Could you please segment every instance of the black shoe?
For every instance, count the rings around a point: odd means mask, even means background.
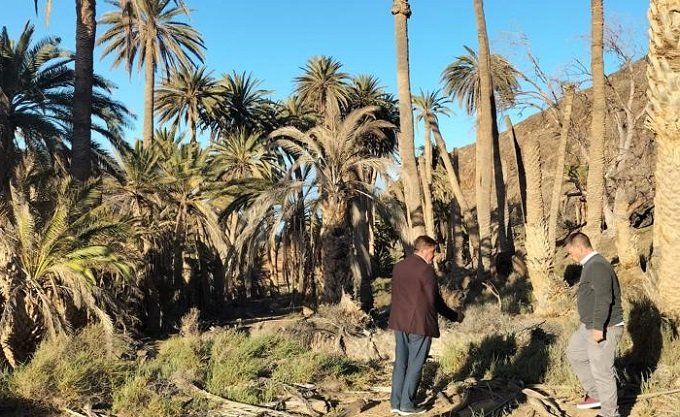
[[[417,408],[401,410],[397,410],[397,413],[402,416],[417,415],[426,413],[427,409],[420,407],[415,407]]]

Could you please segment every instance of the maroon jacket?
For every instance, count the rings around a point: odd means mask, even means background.
[[[436,338],[440,336],[438,324],[438,313],[450,320],[457,321],[458,315],[455,311],[449,308],[441,298],[434,271],[432,266],[419,256],[414,254],[397,263],[393,270],[391,292],[392,297],[389,324],[390,329],[423,336],[428,336]]]

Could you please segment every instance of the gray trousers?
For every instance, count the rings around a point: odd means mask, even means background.
[[[619,417],[616,377],[614,362],[618,344],[623,332],[623,326],[609,327],[605,330],[604,340],[596,344],[586,326],[582,323],[571,337],[566,352],[567,358],[588,396],[601,401],[601,410],[599,414],[604,417]]]
[[[396,342],[395,353],[395,358],[392,378],[391,395],[390,401],[392,409],[409,410],[416,408],[415,398],[422,373],[422,369],[428,355],[431,344],[431,337],[423,336],[395,331],[395,338]]]

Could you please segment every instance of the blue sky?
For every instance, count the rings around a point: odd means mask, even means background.
[[[354,74],[374,74],[389,91],[396,93],[396,72],[393,17],[390,13],[391,0],[186,0],[193,10],[190,23],[202,32],[207,48],[206,66],[216,74],[245,71],[264,81],[262,87],[273,90],[275,99],[290,95],[294,85],[293,80],[310,56],[329,55],[343,62],[345,71]],[[507,55],[519,68],[527,68],[522,49],[512,45],[519,32],[525,34],[545,71],[557,75],[563,73],[567,65],[577,58],[589,66],[590,0],[486,0],[485,7],[491,50]],[[412,91],[440,89],[440,73],[456,56],[464,53],[463,44],[478,49],[472,0],[410,0],[413,14],[409,22]],[[39,0],[39,16],[34,15],[33,0],[5,0],[0,21],[15,39],[28,19],[36,23],[36,39],[49,34],[62,37],[63,47],[74,49],[75,8],[73,0],[55,0],[51,20],[46,27],[43,18],[44,0]],[[131,79],[123,68],[111,69],[109,59],[100,60],[99,47],[96,53],[95,71],[117,84],[116,98],[124,102],[138,117],[129,133],[129,140],[141,135],[144,74],[133,73]],[[635,33],[635,43],[646,49],[646,13],[649,3],[645,0],[605,0],[605,19],[621,22]],[[441,120],[442,131],[450,147],[474,142],[473,122],[455,103],[453,116]],[[98,17],[112,7],[102,0],[98,0]],[[608,71],[615,69],[615,60],[606,61]],[[105,27],[99,26],[98,33],[104,33]],[[423,143],[417,134],[416,145]]]

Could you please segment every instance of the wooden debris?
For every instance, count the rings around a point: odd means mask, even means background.
[[[226,399],[208,392],[198,387],[192,383],[184,380],[176,379],[174,382],[177,387],[221,404],[224,407],[220,410],[222,417],[260,417],[264,416],[285,417],[297,417],[289,413],[258,406],[238,402]]]
[[[557,402],[550,397],[530,388],[524,388],[521,392],[527,396],[529,404],[540,414],[546,417],[552,417],[556,416],[561,417],[569,417],[567,413],[561,409]]]

